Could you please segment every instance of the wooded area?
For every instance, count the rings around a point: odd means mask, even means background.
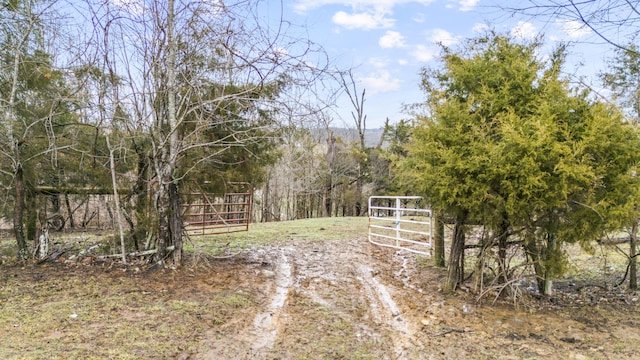
[[[539,292],[550,293],[552,279],[562,275],[567,261],[562,245],[577,243],[588,249],[595,241],[629,231],[630,288],[636,288],[636,239],[640,185],[637,175],[640,145],[637,130],[640,99],[640,62],[633,39],[619,45],[601,79],[616,97],[609,103],[564,78],[562,68],[569,53],[562,43],[546,58],[541,57],[543,39],[521,40],[490,30],[454,49],[442,45],[440,65],[420,71],[425,101],[409,106],[408,119],[388,119],[372,140],[367,126],[366,95],[349,69],[334,69],[320,46],[289,33],[286,21],[271,27],[256,15],[260,2],[169,1],[122,4],[87,1],[73,7],[46,0],[14,0],[0,4],[0,184],[2,188],[2,214],[11,222],[20,259],[30,258],[30,246],[44,230],[87,226],[94,209],[87,204],[91,196],[104,195],[102,205],[119,236],[123,263],[128,252],[151,251],[154,263],[181,265],[184,245],[183,211],[189,193],[227,193],[232,183],[245,182],[254,186],[253,221],[264,222],[331,216],[366,216],[368,195],[420,195],[426,198],[441,219],[451,219],[454,224],[445,291],[453,291],[465,279],[464,256],[470,245],[480,249],[474,272],[476,290],[480,292],[489,284],[508,292],[510,283],[522,275],[519,259],[533,272]],[[337,93],[345,94],[351,106],[350,130],[336,128],[331,111]],[[466,240],[472,226],[482,226],[482,235],[476,244]],[[444,263],[443,241],[438,241],[438,266]]]
[[[127,225],[121,231],[122,247],[143,244],[146,238],[156,239],[149,245],[157,250],[155,261],[163,262],[172,246],[172,262],[180,265],[182,250],[181,195],[196,191],[223,193],[227,183],[242,180],[260,185],[266,177],[267,166],[276,163],[283,133],[294,130],[303,120],[300,114],[315,114],[324,104],[320,101],[309,102],[309,83],[333,76],[322,61],[322,50],[303,39],[292,39],[284,28],[273,32],[251,14],[258,9],[247,3],[174,2],[139,4],[115,4],[88,1],[69,6],[52,1],[4,1],[1,8],[2,25],[1,32],[2,153],[3,214],[11,219],[21,258],[29,257],[28,245],[47,224],[46,207],[56,214],[64,199],[72,227],[74,210],[69,203],[69,195],[110,193],[116,226]]]

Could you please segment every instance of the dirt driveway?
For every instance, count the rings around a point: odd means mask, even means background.
[[[587,359],[609,359],[638,358],[640,316],[635,305],[629,305],[622,301],[618,304],[543,306],[518,310],[510,306],[477,306],[470,296],[444,297],[439,291],[443,271],[420,264],[413,255],[371,245],[364,237],[346,241],[321,241],[291,244],[278,248],[262,248],[232,261],[244,263],[249,271],[248,280],[261,297],[254,312],[238,314],[231,325],[209,330],[195,358],[204,359],[503,359],[544,358]]]
[[[479,306],[473,296],[463,290],[447,298],[438,291],[444,274],[422,258],[373,245],[362,236],[343,240],[284,240],[277,246],[255,247],[225,259],[194,257],[180,270],[150,268],[131,264],[126,267],[88,257],[81,260],[59,259],[58,263],[0,265],[0,359],[69,359],[73,358],[148,359],[512,359],[640,359],[640,319],[636,294],[623,292],[619,295],[580,292],[534,301],[515,310],[512,305]]]

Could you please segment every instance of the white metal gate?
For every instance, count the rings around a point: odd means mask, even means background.
[[[376,245],[404,250],[419,254],[430,256],[433,233],[433,218],[432,211],[427,208],[422,197],[418,196],[371,196],[368,201],[369,217],[369,241]]]

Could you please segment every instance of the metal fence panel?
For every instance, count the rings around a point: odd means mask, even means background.
[[[240,191],[221,194],[193,193],[187,195],[187,203],[183,205],[183,226],[188,235],[192,236],[196,235],[210,235],[221,234],[244,231],[248,231],[250,220],[252,196],[252,189],[250,185],[245,183],[238,183],[245,187]]]
[[[424,199],[419,196],[371,196],[368,203],[369,213],[369,242],[381,246],[403,250],[423,255],[430,256],[433,233],[433,213],[424,203]]]

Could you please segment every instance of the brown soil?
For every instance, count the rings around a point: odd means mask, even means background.
[[[77,284],[63,291],[75,291],[78,298],[89,297],[130,296],[118,306],[106,305],[102,312],[118,314],[80,324],[77,329],[64,314],[65,326],[43,330],[49,342],[68,352],[45,353],[19,344],[0,344],[0,354],[15,358],[38,358],[47,353],[52,358],[82,357],[89,358],[272,359],[529,359],[553,358],[574,359],[630,359],[640,357],[640,317],[635,294],[598,294],[598,288],[559,294],[550,299],[531,300],[515,309],[512,304],[479,305],[471,294],[461,290],[455,296],[445,297],[439,290],[444,274],[440,269],[422,265],[413,255],[371,245],[364,237],[348,241],[299,242],[277,247],[254,249],[228,259],[194,259],[181,270],[121,268],[96,262],[89,265],[75,264],[3,268],[1,302],[12,301],[14,282],[31,283],[20,297],[31,296],[33,306],[54,306],[58,299],[37,300],[37,290],[43,286],[53,286],[48,278],[67,279],[55,286],[63,288],[74,278]],[[91,331],[108,335],[117,326],[131,326],[158,311],[135,305],[136,300],[151,303],[162,309],[177,309],[174,314],[164,313],[162,323],[145,326],[169,348],[147,346],[155,340],[138,339],[136,347],[117,347],[104,336],[90,337]],[[19,320],[0,320],[1,339],[22,330]],[[88,278],[102,283],[102,293],[90,294],[77,290]],[[23,340],[28,344],[35,331],[24,331]]]

